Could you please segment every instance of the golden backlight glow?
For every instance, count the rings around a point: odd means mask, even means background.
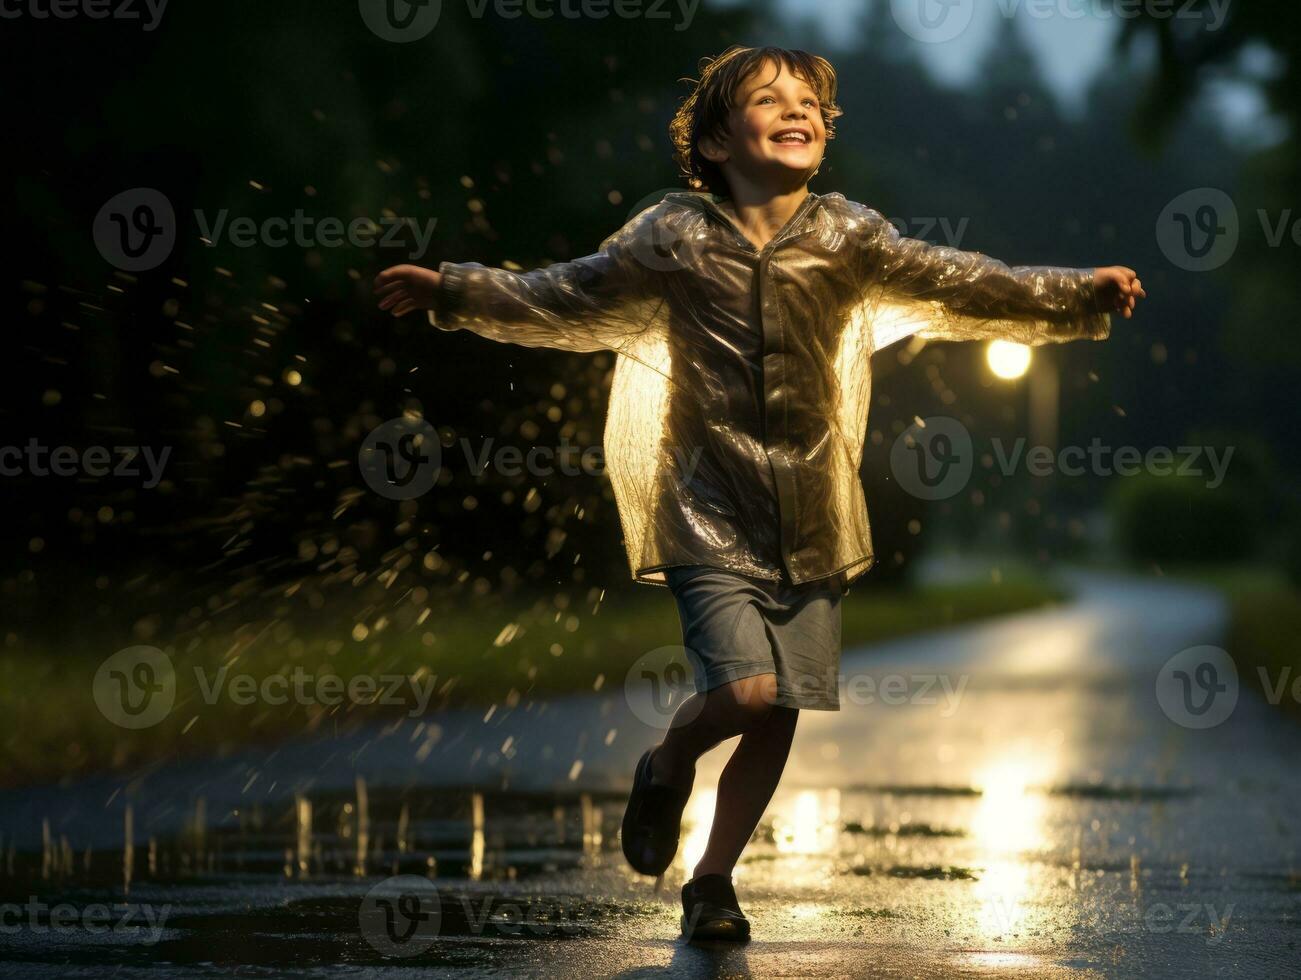
[[[780,855],[799,856],[834,855],[839,847],[841,826],[839,789],[778,791],[766,814],[771,818],[775,851]],[[693,793],[684,812],[684,834],[679,853],[682,864],[688,875],[705,853],[716,804],[716,791],[700,789]],[[734,870],[734,876],[738,878],[744,874],[744,863]]]
[[[840,803],[838,790],[817,790],[805,789],[777,797],[771,807],[775,848],[782,854],[822,854],[833,853],[837,846],[840,828]]]
[[[987,348],[987,362],[992,372],[1001,379],[1012,380],[1022,377],[1028,369],[1031,359],[1031,349],[1027,345],[1001,340],[995,340],[990,342]]]
[[[679,850],[679,857],[689,875],[706,850],[716,803],[716,791],[701,788],[694,791],[689,800],[683,816],[684,827],[686,831]]]
[[[977,774],[975,782],[981,793],[979,808],[973,822],[973,833],[985,852],[997,855],[1015,855],[1042,845],[1041,821],[1044,799],[1034,789],[1032,782],[1036,777],[1031,765],[1025,761],[1008,759],[996,762]]]
[[[1043,823],[1045,800],[1037,786],[1047,774],[1040,767],[1020,758],[1007,758],[995,762],[977,775],[975,782],[982,795],[972,825],[972,834],[981,851],[982,871],[974,889],[979,902],[978,925],[981,933],[990,940],[1003,941],[1021,929],[1027,912],[1025,905],[1032,889],[1031,868],[1024,855],[1044,845]]]

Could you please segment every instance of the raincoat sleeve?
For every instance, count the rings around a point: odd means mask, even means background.
[[[1103,340],[1109,336],[1111,321],[1098,302],[1093,282],[1094,269],[1041,266],[1010,266],[986,255],[901,236],[897,228],[878,212],[858,205],[855,222],[859,245],[860,272],[872,320],[872,350],[879,350],[899,340],[914,335],[930,340],[968,340],[1001,339],[1032,345],[1084,339]]]
[[[654,288],[651,268],[639,259],[641,242],[648,240],[648,225],[659,217],[654,206],[640,213],[603,242],[597,253],[525,273],[487,267],[479,263],[441,263],[442,287],[428,316],[432,326],[449,331],[464,329],[496,341],[582,353],[608,349],[625,353],[655,320],[661,300]]]

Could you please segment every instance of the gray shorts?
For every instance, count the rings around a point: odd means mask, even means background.
[[[694,674],[695,690],[700,693],[734,680],[762,673],[776,673],[777,705],[818,710],[840,710],[839,681],[842,583],[835,577],[798,585],[755,578],[706,565],[676,566],[666,570],[667,583],[677,601],[686,653]]]

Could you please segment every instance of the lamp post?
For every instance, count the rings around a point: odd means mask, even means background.
[[[1030,446],[1045,446],[1056,456],[1059,425],[1060,384],[1057,363],[1051,352],[1042,348],[1033,354],[1029,346],[996,339],[988,345],[986,354],[989,367],[996,376],[1004,380],[1016,381],[1028,374],[1028,425]]]
[[[1036,447],[1046,447],[1054,462],[1046,470],[1032,469],[1027,506],[1030,513],[1040,518],[1049,508],[1055,484],[1053,478],[1058,450],[1059,426],[1060,378],[1057,360],[1052,351],[1041,347],[1033,353],[1029,346],[994,340],[987,349],[987,358],[991,371],[1004,380],[1015,381],[1027,375],[1028,446],[1026,452],[1035,451],[1037,456],[1043,452]],[[1039,532],[1032,536],[1038,541]]]
[[[1055,459],[1058,450],[1060,382],[1057,360],[1054,352],[1044,351],[1036,360],[1029,377],[1029,431],[1032,444],[1047,446]]]

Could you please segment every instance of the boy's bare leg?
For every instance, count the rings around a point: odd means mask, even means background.
[[[775,705],[760,726],[744,733],[719,779],[714,817],[706,850],[692,871],[693,877],[709,874],[730,875],[765,811],[780,780],[793,740],[799,709]]]
[[[692,784],[697,759],[722,741],[739,733],[742,737],[719,779],[713,824],[706,850],[692,876],[714,873],[730,875],[774,793],[789,754],[798,717],[798,709],[775,705],[776,675],[769,673],[745,678],[694,696],[681,706],[675,720],[652,759],[652,780],[682,787]]]

